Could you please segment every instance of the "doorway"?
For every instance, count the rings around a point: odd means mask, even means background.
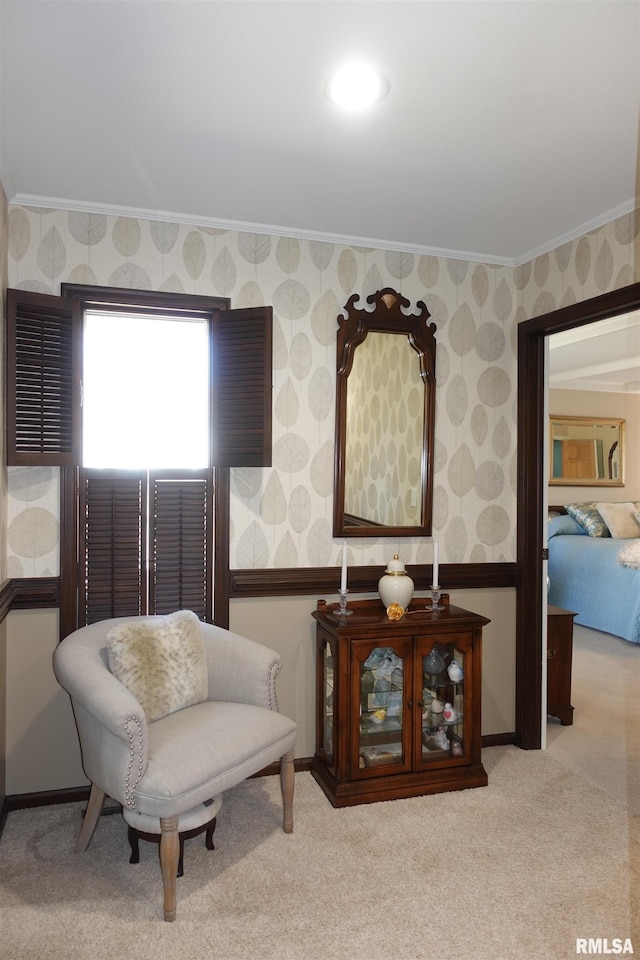
[[[545,337],[640,308],[640,282],[629,286],[521,323],[518,328],[518,426],[517,553],[516,666],[516,744],[524,749],[540,749],[542,744],[543,612],[543,566],[544,492],[546,486],[547,468],[544,443],[547,427],[544,404],[546,375],[545,352]]]

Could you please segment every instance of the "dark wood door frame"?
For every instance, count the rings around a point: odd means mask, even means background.
[[[524,749],[541,749],[542,671],[542,615],[543,496],[548,470],[544,455],[544,441],[547,428],[544,405],[546,375],[545,364],[545,337],[640,308],[640,282],[626,287],[521,323],[518,328],[518,406],[517,563],[516,652],[516,744]]]

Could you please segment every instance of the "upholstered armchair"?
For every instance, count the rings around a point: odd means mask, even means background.
[[[219,627],[199,622],[194,614],[183,611],[168,617],[112,619],[83,627],[62,640],[54,652],[53,663],[57,679],[70,696],[80,740],[83,768],[91,784],[90,797],[75,849],[78,853],[88,849],[107,795],[129,810],[159,820],[161,870],[163,879],[165,921],[176,919],[176,880],[179,852],[180,817],[188,819],[198,805],[206,803],[274,762],[280,761],[284,833],[293,832],[294,752],[297,724],[278,712],[275,683],[281,660],[273,650]],[[145,660],[154,633],[168,623],[172,630],[167,668],[180,674],[166,698],[151,702],[158,691],[148,689],[149,676],[163,679],[156,662],[147,667]],[[186,625],[191,632],[189,644],[183,643],[179,630]],[[185,649],[190,654],[186,662],[181,662]]]

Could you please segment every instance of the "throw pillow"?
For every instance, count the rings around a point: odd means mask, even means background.
[[[200,622],[195,613],[185,610],[164,616],[128,621],[114,627],[107,633],[107,647],[110,670],[130,691],[138,700],[150,722],[191,705],[206,700],[208,691],[208,680],[205,651]]]
[[[635,569],[640,569],[640,539],[632,539],[620,549],[617,559],[617,564]]]
[[[614,503],[604,502],[599,502],[596,507],[606,523],[612,537],[618,539],[640,538],[640,526],[635,517],[636,507],[633,502]]]
[[[604,520],[598,510],[595,502],[590,502],[580,502],[567,504],[565,508],[568,514],[574,518],[587,532],[589,536],[596,537],[610,537],[610,532]]]
[[[560,515],[549,519],[548,524],[548,539],[558,535],[586,535],[586,530],[572,517],[568,515]]]

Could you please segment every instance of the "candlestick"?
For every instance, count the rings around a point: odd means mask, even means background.
[[[347,605],[348,591],[340,591],[339,596],[339,608],[338,615],[340,618],[348,616],[353,614],[353,610],[348,609]]]
[[[433,556],[433,572],[432,581],[434,586],[439,586],[439,571],[438,548],[438,543],[437,539],[434,539]]]
[[[342,554],[341,581],[340,590],[341,593],[347,593],[347,547],[346,540],[343,541]]]

